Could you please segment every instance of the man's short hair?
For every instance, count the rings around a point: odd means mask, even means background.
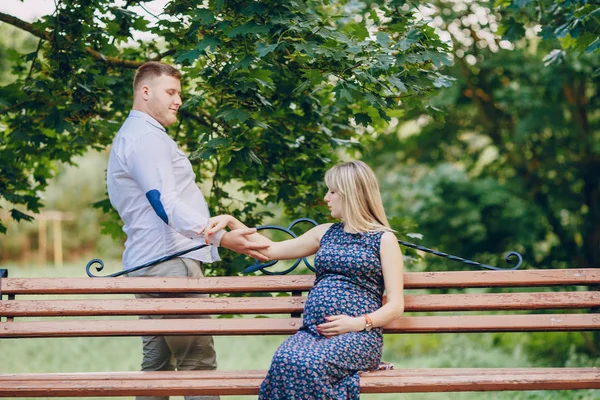
[[[133,88],[135,92],[141,82],[149,78],[160,77],[158,76],[165,75],[170,76],[175,78],[181,80],[182,76],[181,72],[172,66],[167,64],[155,61],[148,61],[141,65],[136,71],[133,82]]]

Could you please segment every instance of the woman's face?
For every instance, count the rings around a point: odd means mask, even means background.
[[[331,189],[330,188],[324,198],[325,202],[326,201],[332,217],[339,219],[343,219],[342,204],[342,195],[337,192]]]

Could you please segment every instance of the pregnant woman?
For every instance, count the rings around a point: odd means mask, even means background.
[[[269,372],[260,389],[259,399],[269,400],[312,399],[359,399],[359,372],[378,369],[381,359],[383,342],[382,327],[402,314],[404,309],[403,288],[403,258],[396,238],[388,223],[382,204],[378,183],[372,170],[363,162],[353,161],[337,165],[326,173],[325,180],[328,190],[325,198],[332,216],[342,222],[316,226],[298,238],[275,243],[256,233],[250,239],[270,246],[261,252],[271,259],[294,259],[315,254],[316,281],[308,296],[303,313],[303,325],[296,334],[285,340],[275,353]],[[241,222],[230,216],[220,216],[212,219],[205,230],[210,234],[226,226],[232,229],[246,228]],[[383,304],[384,289],[388,300]]]

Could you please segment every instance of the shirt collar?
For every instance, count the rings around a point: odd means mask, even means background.
[[[131,110],[129,114],[129,117],[133,117],[142,119],[159,129],[165,132],[166,132],[166,129],[156,120],[148,114],[144,113],[145,112],[135,110]]]

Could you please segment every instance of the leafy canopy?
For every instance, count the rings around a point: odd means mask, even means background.
[[[191,155],[199,180],[210,188],[209,201],[214,212],[234,210],[249,223],[257,223],[267,212],[259,212],[259,205],[281,204],[289,215],[324,217],[320,204],[323,172],[337,160],[338,149],[354,149],[373,140],[375,128],[386,124],[392,114],[409,109],[427,111],[427,96],[438,88],[450,85],[450,80],[439,72],[439,68],[450,63],[447,44],[441,41],[434,29],[421,19],[410,1],[204,1],[174,0],[156,17],[140,9],[145,1],[133,0],[120,7],[121,2],[101,0],[62,0],[55,13],[30,24],[0,12],[0,19],[36,35],[39,41],[36,50],[28,54],[11,53],[15,82],[0,88],[0,123],[4,128],[0,134],[0,200],[7,200],[14,219],[28,218],[26,211],[37,212],[42,205],[41,195],[54,171],[54,161],[70,163],[75,156],[109,145],[131,105],[131,84],[134,71],[141,62],[153,59],[173,63],[183,69],[185,100],[178,125],[168,130]],[[234,199],[236,190],[247,193],[243,199]],[[111,208],[106,200],[100,203],[106,211]]]

